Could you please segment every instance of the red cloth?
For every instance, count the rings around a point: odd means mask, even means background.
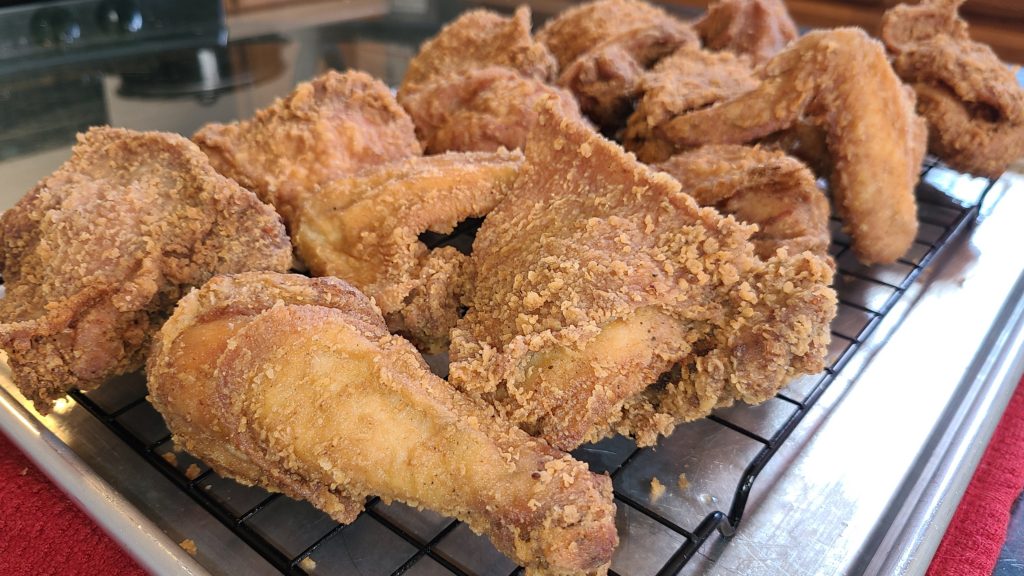
[[[0,576],[39,575],[89,575],[100,574],[142,576],[145,572],[26,459],[4,436],[0,434]],[[928,576],[991,576],[1005,538],[1012,504],[1024,488],[1024,379],[1022,379],[1001,420],[928,571]]]
[[[1022,379],[1007,408],[958,507],[927,572],[927,576],[991,576],[1006,538],[1012,505],[1024,489],[1024,379]]]
[[[6,576],[79,575],[83,576],[104,575],[145,576],[145,572],[89,518],[82,512],[27,459],[4,435],[0,433],[0,575]]]

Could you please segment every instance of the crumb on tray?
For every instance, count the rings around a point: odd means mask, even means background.
[[[300,561],[298,565],[303,571],[308,572],[315,570],[316,566],[316,562],[311,558],[307,556],[307,557]]]
[[[652,478],[650,485],[650,494],[651,502],[655,502],[660,499],[665,492],[666,488],[657,478]]]
[[[162,455],[162,457],[164,460],[173,466],[177,467],[177,460],[175,452],[167,452]]]
[[[689,486],[689,482],[686,477],[685,473],[680,473],[678,480],[678,484],[680,491],[685,491]]]
[[[191,556],[195,557],[197,553],[197,549],[196,545],[193,540],[189,539],[185,539],[178,544],[184,550]]]
[[[200,469],[195,463],[191,463],[188,467],[185,472],[185,476],[190,480],[195,480],[201,473]]]

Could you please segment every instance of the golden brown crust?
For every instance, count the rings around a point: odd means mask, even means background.
[[[586,465],[509,425],[432,374],[414,348],[402,338],[388,334],[380,314],[369,299],[335,278],[311,279],[295,275],[247,274],[217,278],[186,298],[159,337],[149,367],[152,397],[178,440],[212,463],[217,452],[229,449],[251,468],[246,472],[219,464],[218,472],[306,498],[341,522],[351,521],[364,497],[377,494],[385,501],[398,500],[462,519],[474,530],[488,535],[496,547],[533,571],[551,574],[578,574],[605,570],[617,541],[610,479],[590,473]]]
[[[661,127],[660,134],[679,149],[710,144],[738,144],[751,142],[790,128],[806,120],[824,129],[833,167],[830,182],[833,199],[847,231],[853,238],[853,251],[864,264],[891,262],[903,255],[916,237],[917,223],[914,190],[925,151],[926,129],[923,120],[915,114],[913,93],[903,86],[887,61],[882,46],[857,28],[843,28],[806,34],[759,70],[762,81],[759,87],[711,107],[678,116]]]
[[[629,120],[623,136],[623,146],[636,154],[642,161],[650,163],[663,161],[676,152],[675,146],[662,135],[661,131],[668,122],[678,116],[713,105],[754,89],[760,84],[747,61],[727,52],[718,53],[687,47],[679,50],[656,65],[643,79],[643,96]]]
[[[611,134],[622,128],[632,109],[633,101],[639,95],[644,72],[660,60],[682,46],[699,46],[699,40],[690,26],[659,8],[639,0],[597,0],[567,10],[546,24],[536,37],[548,46],[558,59],[560,68],[558,83],[571,91],[579,101],[581,110],[606,133]]]
[[[677,155],[655,167],[671,175],[681,183],[683,191],[693,196],[700,205],[713,207],[723,214],[732,214],[742,222],[757,224],[760,228],[750,237],[758,256],[767,261],[782,247],[791,255],[810,250],[824,259],[829,259],[827,251],[830,241],[828,200],[817,186],[815,176],[801,162],[780,152],[739,145],[710,145]]]
[[[415,124],[426,153],[433,154],[448,151],[495,151],[500,148],[515,149],[523,147],[536,116],[535,105],[540,98],[550,95],[558,97],[565,113],[579,115],[578,106],[571,93],[504,67],[493,66],[485,68],[435,76],[420,85],[417,91],[405,97],[402,102]]]
[[[753,229],[697,206],[674,179],[648,169],[582,123],[562,117],[548,105],[527,142],[526,163],[508,198],[489,215],[476,238],[473,255],[475,277],[468,312],[453,331],[450,380],[463,390],[494,405],[500,414],[564,450],[607,435],[614,428],[649,444],[681,419],[697,418],[728,397],[758,402],[797,374],[820,371],[835,303],[829,264],[810,253],[777,256],[766,263],[757,258],[748,239]],[[681,361],[687,369],[670,390],[650,401],[643,393],[659,376]],[[683,400],[699,398],[696,409]]]
[[[779,52],[798,36],[796,26],[782,0],[718,0],[710,5],[707,12],[694,26],[700,36],[705,48],[717,51],[723,50],[749,57],[752,63],[759,64],[768,60]]]
[[[208,156],[216,169],[254,192],[264,201],[274,205],[290,227],[293,210],[303,196],[313,192],[320,185],[365,167],[421,154],[411,119],[397,103],[386,85],[363,72],[351,71],[343,73],[330,71],[309,82],[299,84],[290,95],[257,112],[252,119],[230,124],[207,124],[192,137]]]
[[[70,159],[0,218],[3,243],[3,270],[6,294],[0,301],[0,344],[8,353],[16,384],[42,413],[70,388],[90,389],[113,376],[134,370],[142,366],[150,339],[183,293],[217,273],[260,269],[286,270],[291,263],[290,244],[277,214],[248,191],[215,172],[204,155],[190,141],[173,134],[97,127],[80,136]]]
[[[962,0],[929,0],[913,6],[899,5],[885,12],[880,34],[893,57],[893,67],[902,79],[913,87],[917,95],[917,109],[929,123],[929,150],[955,169],[995,179],[1013,162],[1024,155],[1024,92],[1010,67],[1003,63],[988,46],[973,41],[969,38],[967,23],[958,16],[957,9]]]
[[[545,82],[553,79],[556,69],[555,61],[547,48],[531,37],[531,10],[525,5],[517,8],[512,17],[506,17],[492,11],[481,9],[467,11],[446,26],[433,38],[424,43],[416,57],[410,62],[398,92],[398,100],[404,105],[407,97],[420,90],[423,84],[438,76],[447,76],[475,69],[497,66],[513,70],[523,76]]]
[[[292,237],[299,255],[305,261],[314,275],[341,277],[374,298],[393,328],[415,338],[418,345],[435,352],[444,348],[458,312],[464,257],[452,248],[431,252],[418,238],[425,231],[449,234],[462,219],[485,216],[506,194],[522,163],[522,153],[503,150],[496,152],[451,153],[409,159],[369,168],[349,177],[337,179],[304,200],[295,211]]]

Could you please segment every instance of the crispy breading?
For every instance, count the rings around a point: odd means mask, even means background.
[[[704,108],[752,90],[758,86],[759,82],[748,62],[728,52],[715,53],[697,48],[685,47],[663,60],[643,77],[643,95],[635,111],[630,117],[623,136],[623,144],[627,150],[634,151],[642,161],[650,163],[663,161],[676,152],[676,147],[660,133],[663,127],[677,116]]]
[[[959,17],[957,10],[964,0],[926,0],[916,5],[898,5],[887,11],[882,20],[881,36],[893,58],[893,66],[899,76],[917,92],[917,109],[929,123],[929,150],[955,169],[995,179],[1013,162],[1024,155],[1024,91],[1011,68],[1000,60],[990,47],[970,39],[967,23]]]
[[[604,573],[617,543],[611,481],[607,476],[590,473],[586,465],[515,428],[429,372],[419,353],[404,339],[390,334],[372,301],[339,279],[255,273],[218,277],[185,298],[161,332],[148,366],[153,403],[165,417],[176,441],[212,465],[221,474],[308,500],[340,522],[351,522],[367,497],[376,495],[386,502],[397,500],[459,518],[533,573],[556,574]]]
[[[809,169],[799,161],[780,152],[739,145],[710,145],[674,156],[655,167],[673,176],[682,184],[682,190],[693,197],[701,206],[712,206],[722,213],[735,215],[738,220],[760,226],[751,238],[758,256],[767,260],[783,247],[792,255],[808,250],[828,259],[827,251],[830,241],[829,220],[830,212],[828,202]]]
[[[755,141],[790,128],[805,120],[824,130],[833,168],[829,176],[832,198],[846,230],[852,236],[854,254],[865,264],[893,262],[910,248],[918,230],[914,190],[925,152],[926,128],[923,120],[915,114],[913,93],[901,83],[886,58],[881,45],[856,28],[841,28],[828,31],[812,32],[798,39],[758,71],[763,82],[755,89],[707,108],[680,115],[664,124],[659,134],[679,150],[709,144],[741,144]]]
[[[230,124],[206,124],[192,138],[208,156],[216,169],[254,192],[263,200],[275,206],[290,227],[294,206],[319,186],[368,166],[417,155],[421,152],[412,121],[395,100],[387,86],[365,73],[354,71],[342,73],[330,71],[309,82],[299,84],[290,95],[257,112],[252,119]]]
[[[136,370],[143,364],[152,334],[158,329],[179,297],[217,273],[259,269],[286,270],[291,262],[291,248],[278,215],[253,194],[215,172],[206,157],[189,140],[173,134],[96,127],[79,136],[71,158],[0,217],[0,259],[6,292],[0,303],[0,345],[7,353],[15,384],[44,413],[71,388],[91,389],[113,376]]]
[[[828,286],[832,272],[826,261],[809,253],[794,255],[782,253],[765,262],[757,258],[749,238],[754,228],[696,204],[670,176],[651,170],[580,122],[560,115],[549,102],[527,142],[525,165],[506,199],[488,217],[477,235],[472,256],[475,280],[467,302],[468,311],[452,333],[450,382],[495,406],[499,414],[564,450],[619,430],[648,446],[680,420],[700,417],[717,405],[737,398],[752,402],[764,400],[796,375],[820,371],[829,337],[829,322],[835,313],[835,292]],[[682,375],[668,386],[644,393],[664,373],[679,365]]]
[[[457,318],[466,257],[450,247],[430,251],[418,237],[426,231],[449,234],[461,220],[485,215],[506,195],[522,163],[522,153],[503,150],[496,152],[449,153],[426,157],[418,157],[369,168],[351,176],[336,179],[302,201],[295,210],[292,237],[298,253],[314,275],[342,277],[374,299],[393,329],[413,338],[416,344],[433,353],[446,348],[449,331]]]
[[[447,25],[433,38],[424,43],[416,57],[411,60],[398,92],[398,100],[405,105],[405,98],[418,91],[423,84],[438,76],[447,76],[476,69],[497,66],[513,70],[521,75],[545,82],[553,79],[556,69],[555,60],[546,47],[531,37],[531,13],[529,7],[524,5],[517,8],[512,16],[507,17],[485,9],[469,10]]]
[[[705,48],[717,51],[723,50],[749,57],[751,62],[755,64],[763,63],[779,52],[790,42],[798,37],[797,27],[782,0],[717,0],[708,7],[708,11],[694,26],[700,36]]]
[[[659,8],[640,0],[597,0],[566,10],[545,25],[536,37],[555,53],[560,65],[559,84],[569,89],[579,100],[581,110],[607,134],[613,134],[623,127],[632,109],[634,99],[639,96],[643,74],[661,59],[683,46],[699,46],[699,40],[690,26]]]
[[[541,97],[549,95],[558,97],[565,113],[579,115],[578,105],[572,95],[563,89],[551,86],[535,78],[524,76],[509,68],[493,66],[483,68],[436,76],[420,85],[418,90],[402,99],[402,104],[412,117],[426,153],[438,153],[448,151],[495,151],[502,147],[510,149],[522,148],[536,117],[535,105]]]

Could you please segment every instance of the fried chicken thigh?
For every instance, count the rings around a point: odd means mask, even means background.
[[[467,11],[442,29],[435,37],[424,43],[416,57],[411,60],[398,92],[398,100],[404,105],[406,97],[418,91],[423,83],[437,77],[443,77],[476,69],[498,66],[513,70],[524,76],[545,82],[554,79],[556,64],[552,55],[544,45],[534,40],[531,34],[531,11],[526,5],[517,8],[513,16],[507,17],[492,11],[480,9]]]
[[[759,64],[770,59],[798,36],[796,26],[782,0],[718,0],[709,6],[707,13],[695,24],[695,28],[700,36],[705,48],[717,51],[723,50],[749,57],[752,63]]]
[[[522,160],[522,153],[503,151],[490,153],[456,153],[414,158],[368,168],[352,176],[336,179],[302,201],[295,212],[292,237],[298,253],[316,276],[332,275],[346,280],[376,300],[392,330],[409,337],[421,348],[434,353],[446,349],[449,332],[458,317],[460,295],[464,292],[466,257],[451,246],[429,251],[418,236],[427,231],[449,234],[460,220],[486,215],[504,197],[518,173]]]
[[[6,293],[0,301],[0,345],[7,353],[15,384],[44,413],[71,388],[91,389],[112,377],[141,368],[152,338],[179,297],[215,274],[260,269],[285,271],[291,263],[291,248],[278,215],[253,194],[215,172],[206,157],[189,141],[177,135],[96,127],[79,137],[71,158],[0,217],[1,265]]]
[[[957,16],[957,8],[964,0],[926,0],[917,5],[899,5],[887,11],[882,20],[881,36],[893,58],[893,66],[901,78],[913,87],[917,95],[917,110],[926,118],[929,128],[929,150],[955,169],[995,179],[1013,162],[1024,155],[1024,92],[1010,67],[1002,63],[989,46],[971,41],[966,22]]]
[[[796,375],[820,371],[836,306],[829,263],[813,254],[780,254],[765,262],[757,258],[749,238],[754,229],[696,204],[675,179],[647,168],[581,122],[561,116],[549,102],[527,143],[525,164],[508,197],[487,218],[476,237],[473,254],[475,282],[467,301],[468,311],[452,333],[450,381],[464,391],[495,406],[500,415],[564,450],[618,431],[635,436],[641,445],[650,445],[678,421],[697,418],[735,398],[754,403],[765,400]],[[676,366],[681,373],[667,385],[648,391],[651,384]]]
[[[431,373],[417,351],[401,337],[390,335],[372,301],[339,279],[256,273],[218,277],[184,299],[157,338],[148,367],[150,392],[155,406],[165,417],[177,443],[210,464],[221,474],[308,500],[342,523],[352,522],[367,497],[375,494],[386,502],[397,500],[459,518],[534,574],[577,574],[601,572],[607,567],[617,540],[610,478],[590,473],[586,465],[511,426]]]
[[[665,125],[678,116],[708,107],[718,102],[730,99],[754,89],[760,84],[748,62],[728,52],[711,52],[697,48],[682,48],[662,61],[643,77],[643,95],[635,111],[630,117],[623,135],[623,145],[645,162],[651,163],[664,161],[676,152],[676,147],[659,133]]]
[[[260,111],[250,120],[228,124],[207,124],[192,137],[208,156],[216,169],[252,191],[276,208],[290,227],[295,205],[320,185],[364,167],[421,154],[411,119],[397,103],[386,85],[364,73],[353,71],[342,73],[330,71],[309,82],[299,84],[289,96]]]
[[[757,255],[765,261],[783,247],[792,255],[808,250],[826,258],[830,241],[828,200],[816,184],[815,176],[801,162],[780,152],[739,145],[710,145],[674,156],[655,167],[673,176],[682,184],[682,190],[692,196],[701,206],[712,206],[722,213],[735,215],[741,222],[758,224],[759,228],[751,238]]]
[[[807,33],[759,70],[763,82],[755,89],[705,109],[683,114],[664,124],[657,134],[678,150],[709,144],[739,144],[753,142],[808,121],[824,131],[833,169],[829,178],[833,200],[853,241],[854,254],[865,264],[892,262],[904,254],[913,242],[917,229],[916,206],[914,192],[925,150],[926,130],[923,120],[914,113],[914,96],[900,81],[888,63],[881,45],[856,28]]]
[[[643,74],[660,60],[682,46],[699,46],[699,40],[690,26],[656,7],[640,0],[597,0],[567,10],[545,25],[536,37],[554,53],[560,65],[559,84],[569,89],[578,99],[582,111],[607,133],[611,134],[622,128],[632,109],[633,99],[639,96]]]
[[[566,90],[549,85],[535,78],[524,76],[509,68],[493,66],[434,77],[401,101],[413,120],[426,152],[432,154],[448,151],[494,151],[503,147],[509,149],[521,149],[535,120],[535,105],[544,96],[557,96],[565,114],[579,116],[579,110],[575,98]]]

